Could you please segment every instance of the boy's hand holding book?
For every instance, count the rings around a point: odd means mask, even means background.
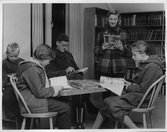
[[[67,75],[68,74],[74,72],[76,70],[72,67],[68,67],[66,70]]]
[[[67,76],[70,75],[78,74],[82,74],[82,75],[86,73],[88,69],[88,67],[86,67],[81,69],[75,70],[72,72],[67,74]]]

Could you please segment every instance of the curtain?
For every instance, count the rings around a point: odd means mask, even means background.
[[[34,3],[30,6],[32,6],[31,9],[32,13],[31,14],[32,17],[31,24],[32,29],[31,32],[32,37],[30,38],[32,39],[31,42],[31,49],[32,53],[34,52],[38,45],[44,42],[44,34],[43,30],[44,24],[43,18],[44,20],[43,15],[43,7],[44,9],[42,2],[41,4],[37,3]]]
[[[69,38],[69,50],[73,55],[76,62],[79,68],[82,68],[83,66],[83,46],[82,41],[83,43],[82,38],[84,37],[80,37],[84,35],[83,34],[81,31],[81,9],[80,4],[69,4],[69,7],[65,9],[67,9],[69,14],[67,15],[69,16],[67,22],[69,22],[69,25],[67,24],[65,25],[68,25],[68,30],[66,28],[66,31],[68,31]]]

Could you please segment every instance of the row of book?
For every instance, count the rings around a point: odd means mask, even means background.
[[[164,15],[138,15],[134,14],[133,16],[122,16],[121,18],[122,22],[121,25],[124,26],[133,26],[148,25],[163,25],[163,19],[164,21],[163,16]]]
[[[166,36],[165,35],[165,34],[166,33],[162,34],[162,30],[158,29],[152,29],[154,30],[146,29],[133,29],[131,30],[127,30],[127,31],[129,35],[129,39],[132,40],[140,40],[138,39],[145,40],[162,40],[162,35]]]
[[[107,18],[107,17],[99,15],[95,15],[95,26],[99,27],[103,27],[104,28],[106,24],[108,19]]]
[[[155,25],[161,25],[159,26],[163,25],[163,21],[164,21],[163,15],[138,15],[134,14],[133,16],[122,16],[121,19],[121,26],[140,26],[145,25],[149,26],[153,25],[157,26]],[[108,19],[107,18],[106,16],[96,15],[95,16],[95,26],[100,27],[105,27],[106,24]]]
[[[162,52],[161,48],[162,50],[161,44],[153,44],[149,43],[150,50],[150,54],[153,55],[159,55],[160,57],[161,54],[161,50]]]

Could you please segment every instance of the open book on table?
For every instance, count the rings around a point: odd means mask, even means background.
[[[68,83],[67,77],[65,76],[61,76],[59,77],[55,77],[48,79],[50,80],[50,84],[51,86],[55,86],[60,85],[64,87],[64,89],[68,89],[72,88]]]
[[[102,76],[100,78],[100,86],[107,89],[120,96],[122,92],[125,85],[125,81],[124,78],[114,78]]]
[[[70,87],[71,86],[75,88],[82,89],[95,88],[99,87],[100,85],[98,84],[100,83],[92,80],[83,79],[85,80],[69,80]]]
[[[69,85],[72,87],[80,89],[98,88],[100,87],[105,88],[120,96],[122,92],[126,81],[125,82],[124,78],[114,78],[102,76],[101,75],[100,82],[99,81],[91,80],[83,79],[85,80],[69,80]]]
[[[85,74],[87,72],[88,68],[89,67],[85,67],[85,68],[80,69],[68,74],[67,73],[67,77],[69,75],[80,74],[78,73]]]

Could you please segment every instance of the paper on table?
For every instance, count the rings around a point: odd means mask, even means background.
[[[105,88],[120,96],[123,90],[124,86],[124,79],[122,78],[114,78],[101,76],[100,79],[100,85]]]
[[[51,87],[52,86],[62,85],[64,88],[64,89],[68,89],[73,88],[68,84],[67,77],[65,76],[59,76],[61,77],[56,77],[50,78]]]

